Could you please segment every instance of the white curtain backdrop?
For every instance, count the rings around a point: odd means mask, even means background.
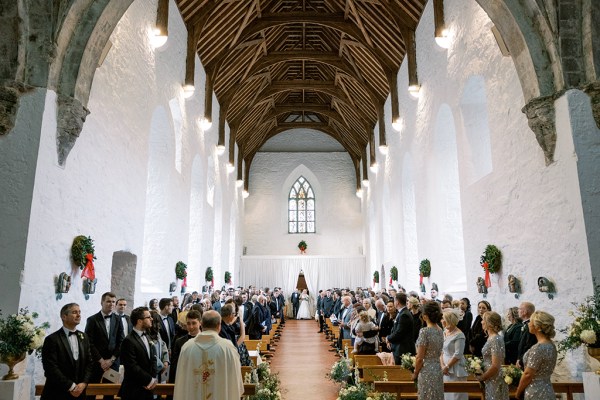
[[[359,287],[370,287],[370,283],[364,256],[351,257],[342,257],[312,256],[302,255],[300,256],[241,256],[240,275],[240,284],[244,286],[253,285],[257,287],[282,287],[288,303],[291,294],[296,286],[300,271],[304,272],[311,300],[312,313],[314,314],[314,306],[318,290],[336,287],[340,288],[345,287],[353,288]]]

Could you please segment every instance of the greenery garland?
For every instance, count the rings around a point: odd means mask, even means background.
[[[207,267],[205,274],[205,281],[208,282],[212,282],[213,278],[213,271],[211,267]]]
[[[496,246],[492,245],[486,245],[485,251],[482,255],[480,259],[480,263],[485,272],[486,269],[484,264],[487,263],[487,270],[491,273],[496,273],[500,271],[502,263],[502,254],[500,250]]]
[[[391,277],[393,281],[397,281],[398,279],[398,270],[396,266],[392,266],[391,270],[390,271]]]
[[[373,279],[374,283],[379,283],[379,272],[377,271],[376,270],[373,274]]]
[[[94,259],[96,259],[94,254],[95,250],[94,246],[93,241],[89,236],[80,235],[80,236],[75,237],[71,249],[71,255],[74,262],[77,265],[82,269],[84,268],[87,262],[86,257],[87,254],[92,254]]]
[[[184,280],[187,276],[187,270],[186,272],[187,265],[181,261],[177,261],[175,268],[176,279]]]
[[[427,259],[425,259],[420,262],[419,271],[420,275],[422,275],[424,277],[430,277],[431,273],[431,264],[429,260]]]
[[[232,277],[230,272],[228,271],[226,271],[224,275],[224,281],[226,284],[230,284],[231,283],[231,279]]]

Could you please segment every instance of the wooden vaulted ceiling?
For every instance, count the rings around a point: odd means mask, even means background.
[[[303,127],[316,129],[328,134],[340,142],[355,161],[360,159],[379,119],[393,80],[406,54],[405,38],[414,32],[427,0],[175,0],[220,104],[221,115],[228,123],[244,159],[251,158],[270,137],[289,129]]]

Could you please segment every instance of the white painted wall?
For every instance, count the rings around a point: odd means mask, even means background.
[[[300,254],[297,245],[303,239],[308,243],[307,253],[311,255],[358,255],[362,242],[362,230],[360,202],[356,195],[356,181],[353,164],[348,154],[344,152],[322,153],[292,153],[258,152],[251,165],[249,187],[250,196],[245,200],[244,243],[248,255],[291,255]],[[311,183],[315,193],[316,203],[316,234],[288,234],[287,217],[287,201],[290,188],[301,174]]]
[[[550,311],[557,319],[557,327],[564,327],[570,320],[567,314],[570,301],[579,301],[592,291],[591,276],[578,182],[569,115],[581,105],[581,99],[569,103],[564,97],[556,102],[558,139],[555,162],[547,168],[542,151],[521,110],[524,104],[521,87],[511,58],[502,56],[490,31],[492,24],[483,10],[472,0],[449,0],[444,2],[446,22],[452,34],[452,46],[446,51],[434,42],[432,2],[428,3],[416,34],[418,71],[421,88],[419,100],[409,96],[406,62],[397,76],[403,129],[398,133],[391,127],[391,109],[389,98],[385,108],[388,155],[376,154],[380,167],[377,175],[369,172],[370,186],[363,200],[365,205],[375,204],[375,212],[365,214],[367,230],[377,233],[388,230],[380,226],[379,204],[385,204],[385,186],[388,181],[395,199],[390,204],[393,225],[403,227],[400,231],[391,230],[394,249],[380,248],[390,242],[378,236],[368,248],[367,258],[381,265],[391,253],[396,258],[391,262],[399,267],[400,282],[410,289],[418,289],[418,261],[428,257],[432,263],[432,279],[427,284],[427,292],[432,281],[438,283],[441,293],[467,294],[474,304],[483,297],[476,292],[475,279],[484,275],[478,261],[487,244],[496,244],[504,253],[504,266],[500,274],[494,275],[487,299],[500,313],[524,300],[531,301],[540,309]],[[449,180],[433,181],[445,167],[436,152],[440,112],[452,115],[441,126],[447,135],[454,130],[458,163],[458,186]],[[536,279],[544,275],[555,281],[558,292],[553,301],[538,291]],[[520,301],[508,292],[506,277],[513,273],[522,280],[523,290]],[[461,204],[452,227],[445,226],[452,215],[448,198],[436,198],[440,191],[451,194]]]
[[[59,310],[66,302],[80,303],[84,319],[99,310],[101,294],[110,290],[112,253],[123,249],[137,255],[135,306],[144,305],[150,298],[167,296],[169,283],[175,280],[174,267],[178,260],[188,263],[189,289],[200,288],[204,280],[205,267],[215,266],[215,285],[222,286],[224,270],[230,261],[239,264],[239,245],[229,246],[229,221],[238,215],[241,197],[234,183],[235,173],[228,175],[223,167],[227,157],[216,156],[217,125],[202,133],[196,121],[203,114],[204,74],[200,62],[196,60],[196,94],[190,99],[184,99],[181,88],[185,65],[186,30],[174,3],[170,2],[169,40],[163,48],[155,50],[150,46],[148,33],[155,22],[156,5],[135,1],[117,26],[111,38],[113,45],[103,65],[96,71],[88,107],[91,112],[64,168],[58,167],[56,151],[56,94],[49,91],[46,100],[33,198],[25,267],[20,304],[40,313],[40,320],[50,322],[54,331],[60,326]],[[92,236],[95,242],[97,287],[96,294],[85,300],[81,290],[80,270],[71,266],[70,249],[74,237],[81,234]],[[223,237],[216,238],[221,250],[217,255],[202,245],[212,232],[199,232],[194,224],[204,224],[206,218],[215,220],[214,209],[206,204],[207,161],[210,155],[221,168],[211,169],[220,175],[210,179],[219,183],[221,212],[214,224],[226,223]],[[55,276],[65,271],[73,274],[73,287],[60,301],[55,298],[53,283]],[[219,107],[215,99],[212,120],[217,120]]]

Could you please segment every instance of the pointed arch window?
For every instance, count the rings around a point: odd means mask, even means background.
[[[301,175],[292,186],[289,193],[288,204],[288,233],[316,233],[315,210],[315,197],[314,192],[309,182]]]

